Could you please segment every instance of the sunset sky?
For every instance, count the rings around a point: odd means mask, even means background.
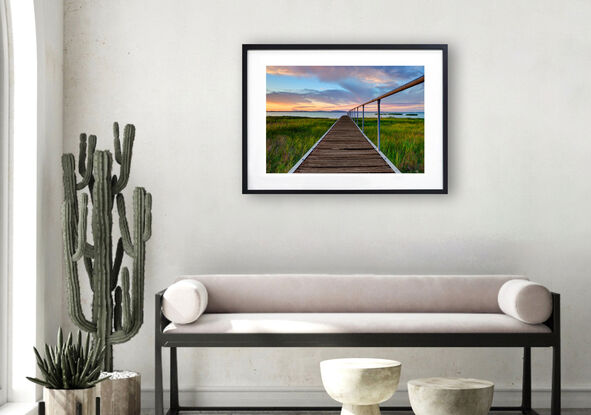
[[[353,107],[374,98],[423,75],[424,66],[266,66],[266,111],[348,111]],[[420,84],[382,100],[381,107],[383,111],[405,112],[412,111],[424,111],[424,84]],[[376,111],[376,102],[365,108],[368,111]]]

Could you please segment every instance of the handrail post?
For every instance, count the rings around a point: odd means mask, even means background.
[[[381,100],[385,98],[405,90],[419,84],[424,83],[424,75],[420,77],[380,96],[364,103],[363,103],[347,112],[347,114],[359,127],[359,107],[363,108],[362,109],[362,127],[361,129],[364,134],[364,107],[374,102],[377,102],[377,150],[380,151],[381,143],[380,125],[381,123]]]
[[[379,152],[380,150],[380,121],[381,105],[381,101],[379,98],[377,101],[377,107],[378,111],[377,118],[377,146]]]

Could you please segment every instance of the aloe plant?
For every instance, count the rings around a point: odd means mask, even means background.
[[[71,332],[64,343],[63,333],[60,326],[57,336],[57,343],[55,348],[45,344],[45,358],[42,358],[38,350],[34,348],[38,366],[45,380],[31,377],[26,377],[30,381],[50,389],[87,389],[105,379],[100,377],[105,347],[92,347],[90,340],[91,334],[87,334],[85,343],[83,345],[81,331],[78,331],[77,338],[74,343]]]

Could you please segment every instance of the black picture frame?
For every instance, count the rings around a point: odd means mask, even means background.
[[[448,49],[448,44],[242,44],[242,194],[448,194],[448,189]],[[255,189],[249,188],[248,177],[248,52],[253,51],[262,51],[308,50],[438,50],[442,52],[442,155],[442,188],[430,189],[288,189]]]

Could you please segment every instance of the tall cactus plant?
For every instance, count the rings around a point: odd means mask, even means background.
[[[103,370],[113,371],[113,345],[128,341],[138,332],[143,322],[145,246],[151,235],[151,196],[143,187],[136,187],[133,192],[133,234],[130,230],[127,218],[123,192],[128,182],[136,127],[130,124],[125,125],[122,148],[119,133],[119,125],[114,122],[114,159],[120,165],[119,176],[112,174],[113,156],[109,150],[95,150],[97,136],[80,134],[78,169],[80,179],[77,178],[74,154],[64,154],[62,158],[64,197],[62,208],[62,221],[69,310],[70,317],[79,328],[92,334],[96,345],[105,347]],[[81,301],[78,264],[83,262],[93,296],[90,319],[85,315]],[[113,253],[113,209],[116,203],[118,215],[120,236]],[[92,244],[87,240],[88,209],[89,195],[91,203],[91,220]],[[128,267],[122,265],[125,253],[132,261],[131,281]]]

